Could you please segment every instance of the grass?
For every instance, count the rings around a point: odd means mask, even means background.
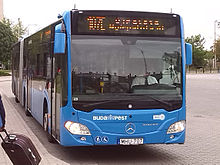
[[[8,70],[0,70],[0,76],[10,76],[11,75],[10,72],[12,71]]]

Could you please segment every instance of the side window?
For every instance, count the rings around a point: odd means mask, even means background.
[[[47,77],[47,62],[48,64],[47,59],[48,53],[44,53],[43,56],[43,77]]]
[[[40,75],[40,54],[37,54],[37,60],[36,71],[36,75]]]
[[[50,51],[51,51],[50,49],[51,45],[51,27],[47,27],[47,28],[43,30],[42,35],[42,41],[41,46],[42,49],[41,56],[42,54],[41,58],[42,62],[41,60],[42,77],[45,79],[51,79],[51,64],[52,66],[51,59],[51,55]]]
[[[15,76],[16,78],[18,75],[19,66],[20,56],[20,43],[18,43],[13,47],[12,56],[12,67],[13,73]]]

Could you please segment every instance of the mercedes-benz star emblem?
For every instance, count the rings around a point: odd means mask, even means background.
[[[125,130],[128,134],[133,134],[135,132],[135,128],[136,129],[134,124],[132,123],[128,123],[127,125],[126,123]]]

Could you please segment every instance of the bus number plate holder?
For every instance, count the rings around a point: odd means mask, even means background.
[[[119,140],[119,144],[122,145],[138,145],[143,144],[143,138],[122,138],[120,139]]]

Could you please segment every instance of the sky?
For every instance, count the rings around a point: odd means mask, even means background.
[[[57,20],[58,14],[62,14],[64,11],[73,9],[75,3],[77,9],[82,10],[118,10],[141,11],[157,12],[170,13],[172,9],[172,13],[179,14],[183,18],[185,34],[185,38],[194,35],[200,34],[204,37],[206,41],[205,46],[206,49],[210,49],[214,41],[214,25],[215,20],[220,21],[220,0],[210,0],[208,1],[196,0],[133,0],[70,0],[3,0],[3,4],[4,16],[14,22],[16,22],[19,17],[23,23],[25,27],[28,27],[30,34],[48,25]],[[216,23],[216,37],[219,38],[220,36],[220,28],[219,29]]]

